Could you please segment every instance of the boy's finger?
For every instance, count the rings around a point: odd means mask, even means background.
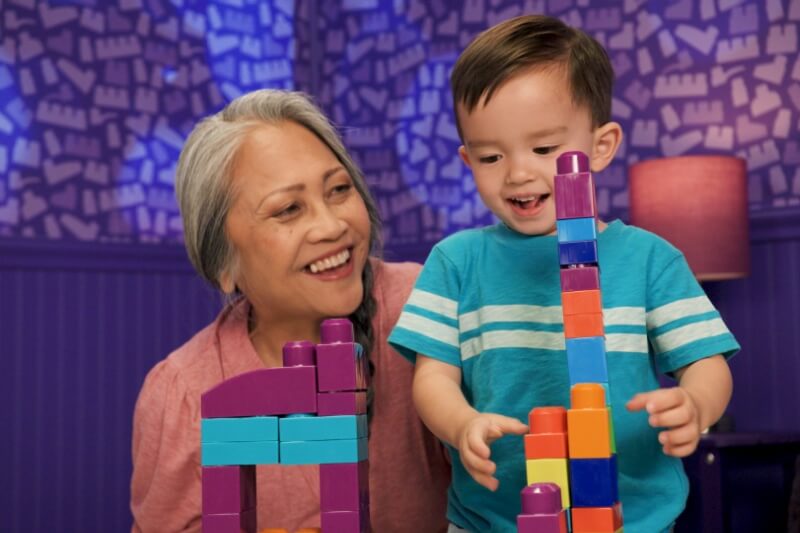
[[[528,432],[528,426],[525,424],[514,418],[503,416],[497,416],[494,421],[496,426],[501,432],[500,436],[507,434],[524,434]]]
[[[487,430],[478,430],[470,432],[467,436],[467,444],[470,450],[478,456],[484,459],[488,459],[490,455],[490,449],[486,442],[487,434],[486,436]]]
[[[683,401],[682,393],[675,387],[670,389],[661,389],[635,395],[626,406],[630,411],[638,411],[645,408],[649,414],[658,413],[680,405]]]
[[[685,425],[680,427],[665,431],[659,432],[659,441],[662,445],[675,446],[680,446],[693,441],[700,437],[697,430],[689,425]]]
[[[462,461],[469,470],[476,471],[483,474],[490,475],[494,474],[496,467],[495,463],[489,460],[483,459],[468,450],[466,453],[462,455]]]
[[[487,475],[480,474],[476,474],[472,476],[475,480],[475,481],[489,490],[494,492],[499,485],[499,481],[495,478],[491,476]]]
[[[696,450],[697,446],[696,442],[689,443],[676,446],[663,446],[662,448],[664,453],[670,456],[682,458],[692,454]]]
[[[689,409],[682,407],[674,408],[661,412],[651,414],[648,419],[648,423],[653,427],[679,427],[688,424],[691,419],[691,415]]]

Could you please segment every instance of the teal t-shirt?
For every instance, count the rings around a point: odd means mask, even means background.
[[[463,395],[477,411],[499,413],[527,422],[527,415],[534,406],[569,406],[569,384],[562,319],[558,254],[556,236],[525,236],[500,224],[453,234],[434,247],[388,341],[403,355],[413,362],[417,352],[461,368]],[[651,533],[669,528],[683,509],[689,488],[679,459],[664,455],[657,440],[658,431],[648,425],[646,412],[630,413],[623,406],[634,394],[658,388],[657,371],[669,373],[699,359],[718,354],[731,356],[740,348],[692,274],[682,254],[662,238],[615,220],[598,237],[598,246],[611,405],[616,439],[620,491],[626,533]],[[495,493],[479,486],[466,471],[452,447],[453,476],[448,495],[448,518],[457,525],[475,532],[514,532],[521,505],[520,492],[526,483],[523,437],[509,435],[493,443],[491,448],[501,486]]]

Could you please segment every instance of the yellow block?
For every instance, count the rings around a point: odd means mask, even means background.
[[[559,458],[557,459],[531,459],[526,461],[527,484],[548,482],[557,484],[561,491],[562,505],[564,509],[570,508],[569,482],[567,464],[567,458]]]

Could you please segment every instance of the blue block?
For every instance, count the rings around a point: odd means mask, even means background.
[[[570,459],[569,464],[571,507],[609,507],[618,501],[618,479],[616,459],[616,454],[609,458],[587,459]]]
[[[608,377],[604,337],[584,337],[580,338],[566,338],[566,347],[569,377],[571,386],[577,383],[608,383]]]
[[[557,220],[557,239],[559,243],[586,241],[597,240],[596,220],[592,217],[580,218]]]
[[[366,438],[352,439],[321,441],[299,441],[291,442],[281,441],[280,446],[280,454],[281,464],[316,464],[349,463],[359,462],[366,459],[368,455]]]
[[[272,416],[265,416],[261,417],[223,418],[201,419],[201,442],[239,442],[278,441],[278,417]]]
[[[586,241],[563,243],[559,243],[559,259],[562,266],[570,265],[591,264],[598,264],[598,256],[596,239],[593,241]]]
[[[264,441],[262,442],[210,442],[201,444],[201,466],[249,465],[279,464],[279,441]]]
[[[281,418],[280,423],[280,441],[312,441],[367,438],[367,415],[335,415],[333,416],[319,416],[288,418]]]

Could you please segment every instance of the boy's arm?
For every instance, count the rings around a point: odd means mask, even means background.
[[[659,441],[667,455],[682,457],[689,455],[696,449],[701,433],[719,419],[725,411],[732,394],[732,378],[726,359],[721,355],[716,355],[693,362],[675,372],[680,386],[636,394],[626,406],[630,411],[648,410],[650,426],[670,428],[659,434]]]
[[[413,386],[413,399],[420,417],[433,434],[458,450],[462,464],[477,482],[490,490],[496,490],[499,483],[493,476],[496,466],[490,459],[490,443],[507,433],[524,434],[528,429],[526,425],[513,418],[491,413],[480,413],[468,404],[461,390],[461,371],[458,367],[421,355],[417,355]]]

